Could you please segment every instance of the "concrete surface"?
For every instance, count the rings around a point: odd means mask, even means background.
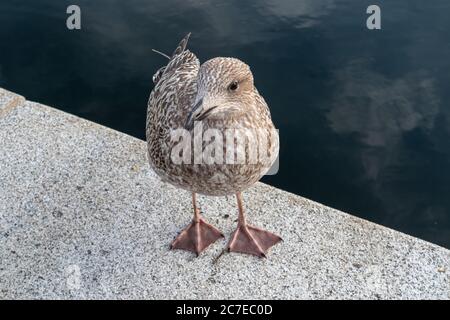
[[[189,252],[169,250],[169,244],[180,230],[190,221],[192,212],[189,194],[159,181],[147,164],[145,143],[132,137],[40,104],[27,101],[0,88],[0,299],[66,299],[79,298],[124,299],[226,298],[309,299],[450,299],[450,252],[443,248],[369,222],[263,184],[258,184],[243,194],[250,223],[280,234],[285,240],[271,249],[267,259],[226,252],[218,258],[236,224],[237,211],[234,198],[199,197],[199,203],[206,219],[224,232],[227,238],[217,242],[198,258]]]

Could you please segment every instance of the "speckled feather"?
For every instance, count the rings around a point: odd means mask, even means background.
[[[201,65],[195,54],[185,49],[189,35],[179,44],[166,66],[159,69],[154,77],[155,86],[150,95],[148,105],[146,134],[147,138],[149,161],[151,166],[161,179],[183,189],[202,194],[219,196],[233,194],[244,190],[256,182],[265,174],[277,157],[279,147],[278,134],[273,125],[266,102],[253,85],[253,79],[249,67],[238,59],[230,58],[215,58],[207,61]],[[206,92],[216,97],[224,103],[234,103],[228,96],[221,93],[222,84],[226,85],[230,80],[240,76],[248,76],[251,80],[249,94],[234,97],[242,108],[239,112],[225,113],[223,118],[207,118],[202,121],[203,129],[214,128],[221,130],[228,128],[250,128],[266,130],[268,138],[275,143],[269,143],[267,151],[269,156],[264,163],[248,164],[176,164],[171,161],[171,151],[176,142],[171,142],[171,131],[176,129],[183,128],[187,118],[193,107],[197,94]],[[224,155],[226,150],[224,144]]]

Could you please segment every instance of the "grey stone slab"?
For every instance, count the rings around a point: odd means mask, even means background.
[[[250,223],[275,232],[285,240],[271,249],[267,259],[232,253],[220,255],[236,225],[237,209],[233,197],[199,197],[199,203],[206,219],[225,233],[226,239],[216,242],[198,258],[189,252],[169,250],[169,244],[183,227],[189,223],[192,213],[190,195],[160,181],[147,164],[145,142],[96,124],[36,103],[28,102],[11,110],[0,122],[0,298],[43,298],[70,299],[74,298],[149,299],[199,298],[210,299],[246,298],[291,299],[450,299],[450,251],[443,248],[338,211],[290,193],[259,183],[243,194]]]
[[[0,117],[4,116],[5,115],[12,109],[24,103],[25,102],[25,98],[2,88],[0,88]]]

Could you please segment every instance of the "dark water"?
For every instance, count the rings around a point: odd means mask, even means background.
[[[186,0],[170,1],[131,0],[125,1],[9,1],[1,0],[0,8],[0,86],[25,95],[28,99],[38,101],[95,121],[143,139],[147,99],[152,85],[151,76],[166,60],[150,51],[152,47],[169,53],[188,30],[193,32],[189,47],[203,61],[214,56],[233,56],[242,59],[252,67],[258,88],[270,105],[275,123],[280,130],[282,144],[279,174],[264,179],[267,183],[450,248],[450,34],[450,2],[446,0],[371,1],[353,0],[344,1],[330,0],[190,1]],[[367,5],[377,3],[382,9],[382,31],[369,31],[365,26]],[[70,31],[65,27],[66,9],[69,4],[78,4],[82,11],[82,31]]]

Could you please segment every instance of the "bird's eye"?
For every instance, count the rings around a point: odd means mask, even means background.
[[[233,81],[229,86],[228,89],[231,91],[236,91],[238,89],[238,85],[237,81]]]

